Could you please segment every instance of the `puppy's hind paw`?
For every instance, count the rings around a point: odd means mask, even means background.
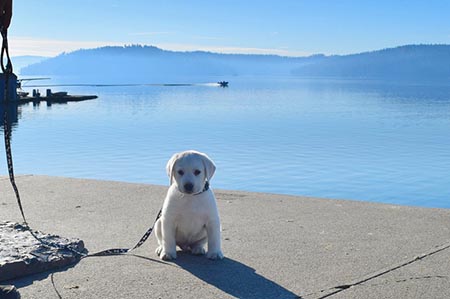
[[[205,254],[205,250],[204,248],[199,246],[200,247],[196,247],[192,248],[191,253],[194,255],[203,255]]]
[[[155,253],[158,255],[156,256],[160,256],[160,255],[162,251],[162,246],[158,246],[155,251]]]
[[[212,252],[208,252],[206,256],[207,256],[208,259],[215,260],[219,260],[223,259],[224,256],[222,252],[219,250],[220,251]]]

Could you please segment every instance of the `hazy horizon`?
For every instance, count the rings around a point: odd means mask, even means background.
[[[335,54],[313,53],[308,55],[302,56],[293,56],[277,54],[257,53],[248,53],[226,52],[203,50],[199,49],[185,50],[173,50],[160,47],[150,44],[133,44],[111,45],[100,45],[96,47],[88,48],[83,48],[75,49],[65,52],[65,51],[52,56],[32,55],[11,55],[12,58],[23,57],[49,58],[53,58],[64,54],[68,54],[82,50],[92,50],[104,48],[109,47],[120,47],[124,48],[134,46],[150,47],[154,47],[164,51],[177,52],[184,52],[188,53],[195,52],[202,52],[216,54],[247,55],[259,55],[276,56],[294,58],[307,58],[313,56],[324,56],[328,57],[335,56],[344,56],[355,55],[374,52],[385,50],[393,49],[412,46],[450,46],[450,43],[446,44],[411,44],[399,45],[387,48],[375,49],[370,49],[366,51],[362,52],[347,53],[339,54]]]
[[[232,55],[198,51],[192,52],[167,51],[152,46],[135,45],[124,47],[104,47],[80,50],[46,59],[35,58],[35,62],[20,68],[20,75],[42,76],[79,77],[88,82],[101,80],[110,84],[124,83],[123,69],[127,72],[127,82],[141,83],[148,82],[194,82],[192,78],[211,78],[218,77],[230,79],[236,76],[295,76],[311,78],[343,78],[389,80],[432,82],[437,83],[447,82],[450,77],[450,70],[446,67],[450,61],[450,45],[412,45],[342,56],[327,56],[319,55],[304,57],[285,57],[273,55],[237,54]],[[16,59],[16,61],[30,61],[34,59]]]

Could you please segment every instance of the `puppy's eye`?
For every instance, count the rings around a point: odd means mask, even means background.
[[[195,176],[197,176],[202,173],[201,172],[200,170],[195,170],[194,173]]]
[[[184,174],[184,171],[182,170],[178,170],[178,174],[181,176],[185,175]]]

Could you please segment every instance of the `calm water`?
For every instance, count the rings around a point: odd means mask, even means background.
[[[174,152],[193,148],[208,153],[219,166],[211,185],[216,188],[232,189],[322,197],[352,199],[434,207],[450,207],[450,86],[426,86],[372,82],[260,78],[230,78],[230,88],[206,86],[172,87],[148,87],[62,88],[73,94],[97,94],[99,99],[65,105],[22,106],[13,133],[13,150],[16,173],[102,179],[167,185],[168,179],[165,173],[165,163]],[[0,173],[6,174],[5,158],[0,159]],[[216,82],[214,78],[199,82]],[[3,144],[0,155],[4,156]]]

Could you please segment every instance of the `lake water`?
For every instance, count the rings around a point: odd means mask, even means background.
[[[20,107],[18,121],[14,127],[12,144],[16,173],[87,178],[168,185],[165,164],[173,153],[188,149],[195,149],[206,153],[214,160],[218,168],[211,185],[216,188],[371,201],[430,207],[450,207],[450,86],[401,84],[362,81],[310,80],[294,78],[238,78],[230,78],[230,88],[224,88],[205,85],[177,87],[103,87],[63,88],[54,90],[67,90],[72,94],[96,94],[100,97],[95,100],[48,107],[44,103],[37,107],[30,105]],[[5,158],[0,159],[0,174],[6,174]],[[194,82],[216,82],[211,78]],[[3,144],[0,153],[4,156]]]

